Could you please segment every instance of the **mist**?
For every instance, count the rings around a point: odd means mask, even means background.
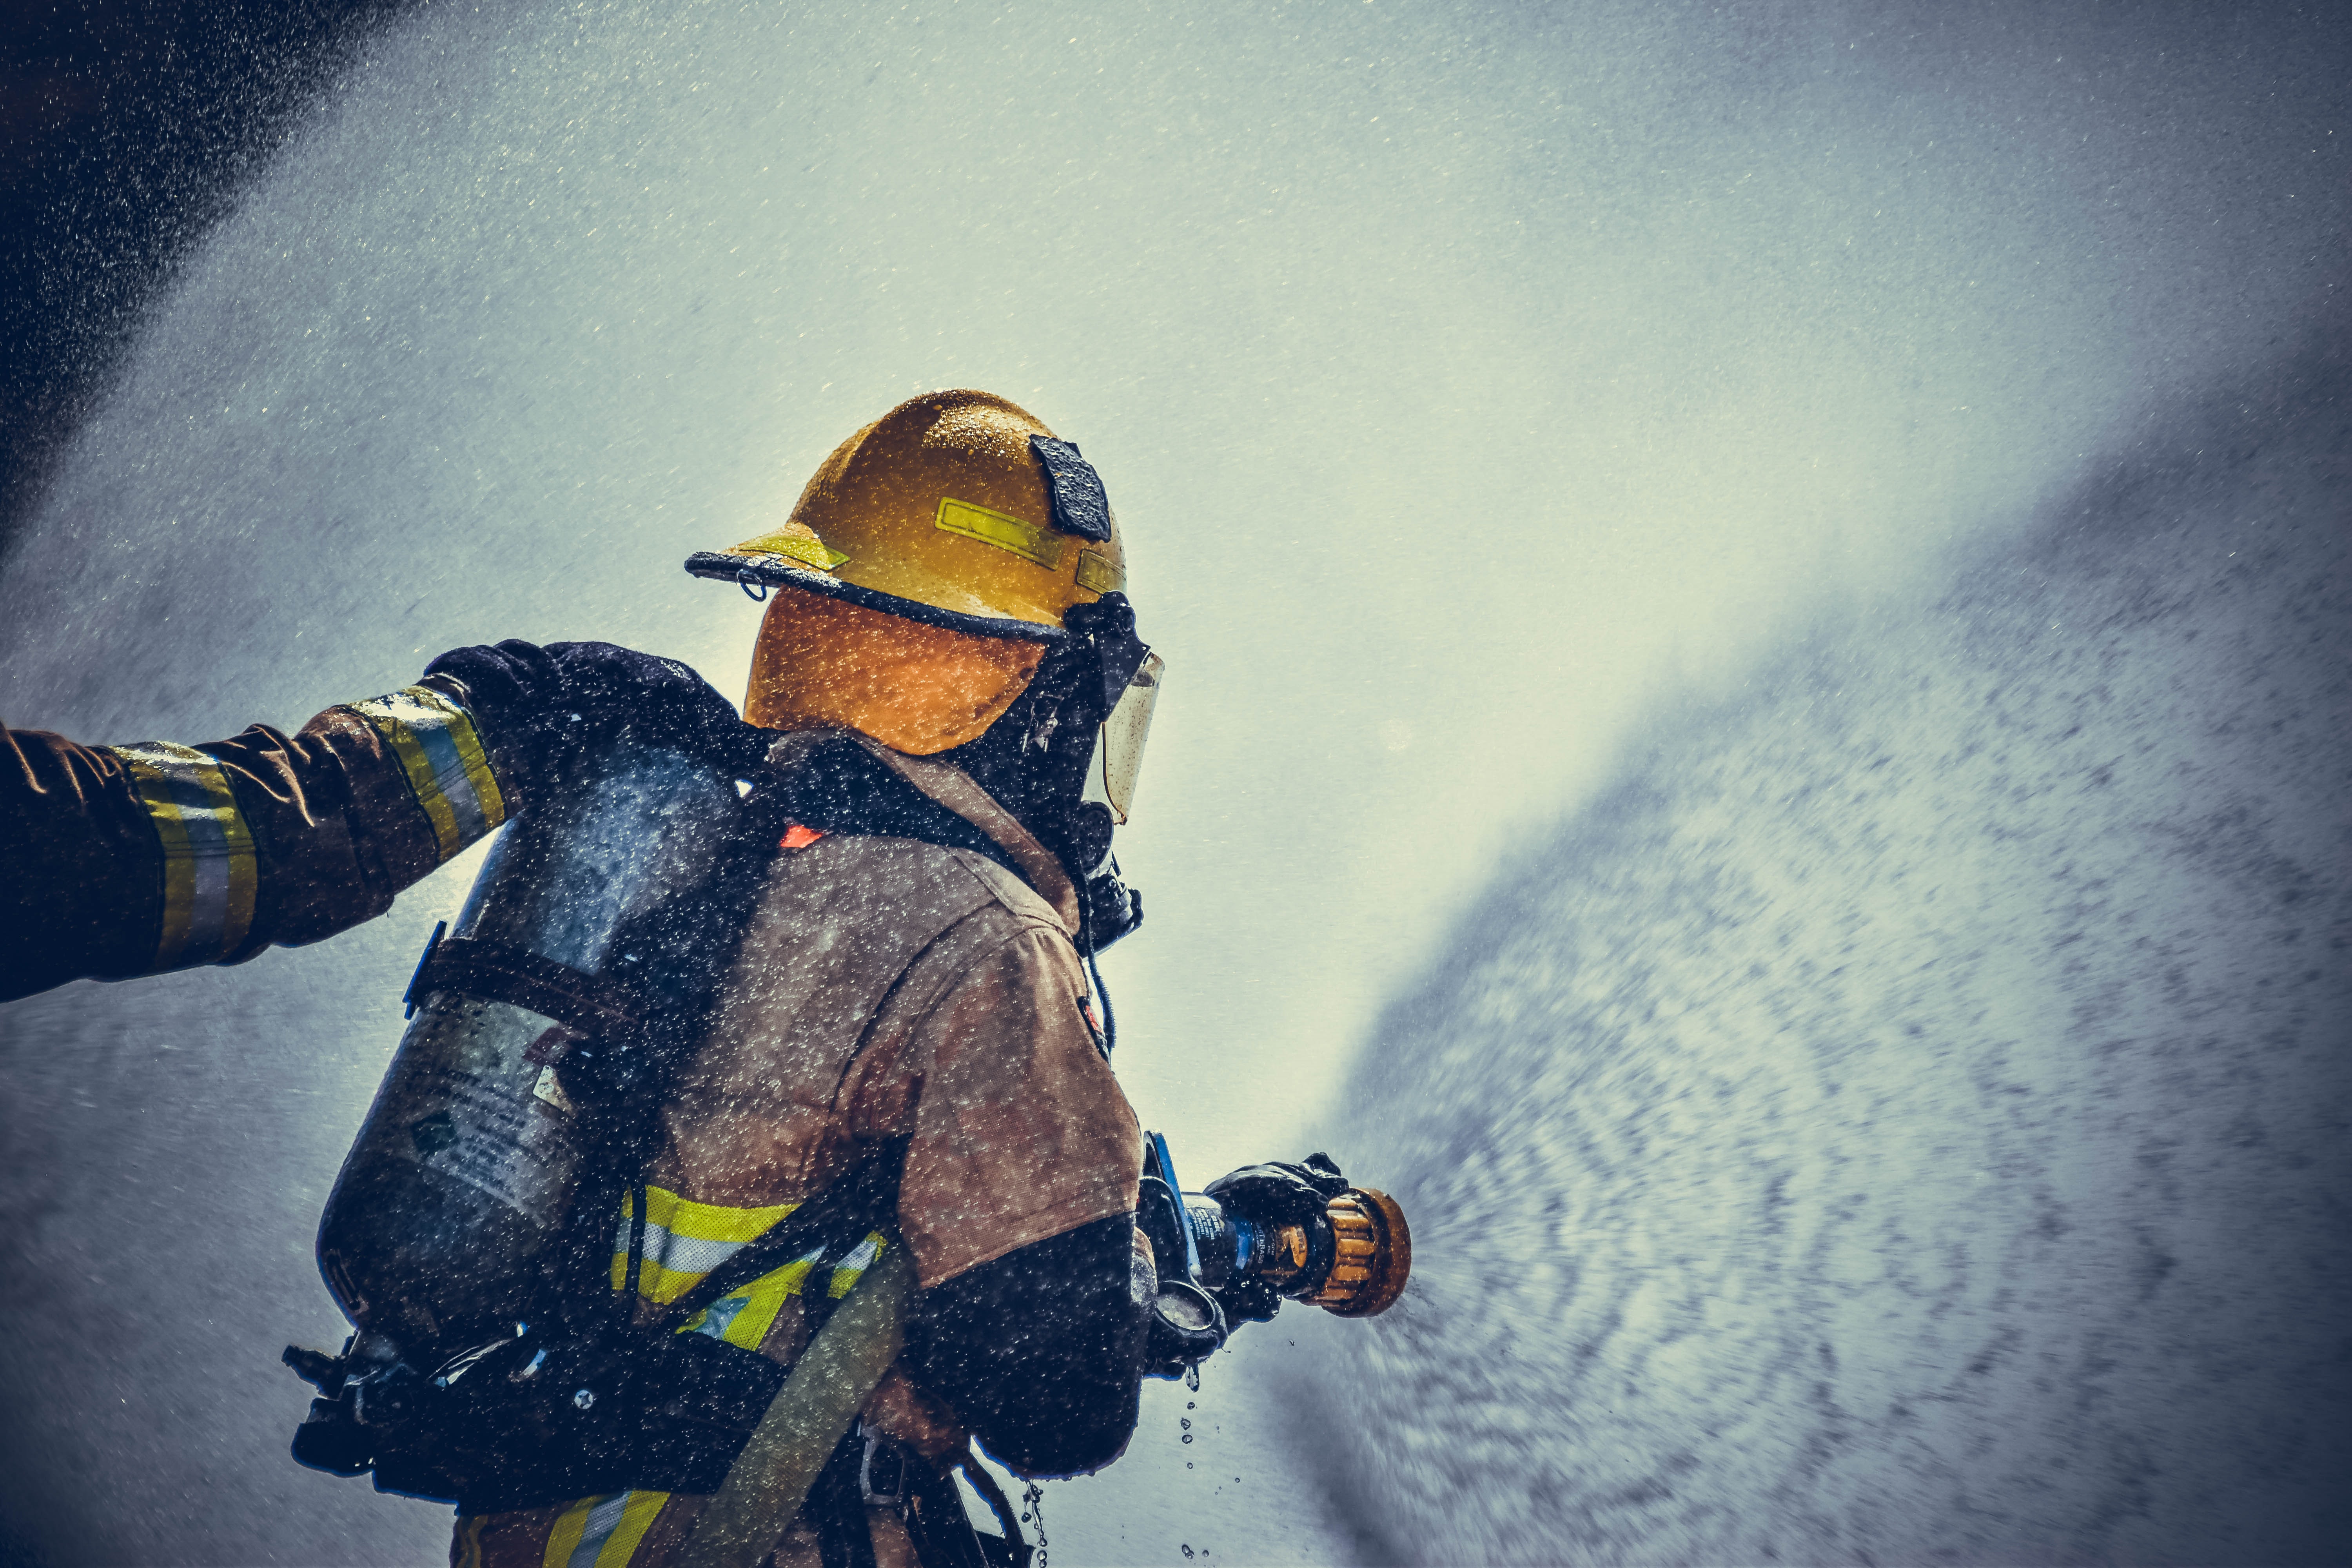
[[[1346,1383],[1361,1415],[1340,1429],[1327,1471],[1381,1560],[1433,1562],[2324,1563],[2352,1542],[2352,1382],[2341,1302],[2352,1243],[2352,507],[2344,487],[2352,356],[2338,341],[2264,378],[2184,398],[2140,443],[2046,510],[2035,533],[1932,593],[1878,605],[1771,660],[1736,701],[1668,719],[1609,792],[1544,837],[1387,1012],[1344,1097],[1416,1223],[1416,1293],[1360,1339],[1318,1335],[1309,1384]]]
[[[179,272],[0,566],[0,711],[87,741],[205,740],[400,687],[448,646],[595,637],[680,658],[739,694],[758,611],[678,564],[772,523],[837,440],[917,389],[979,385],[1018,400],[1085,447],[1121,518],[1142,631],[1171,664],[1136,817],[1118,846],[1150,923],[1107,958],[1127,1090],[1192,1181],[1322,1138],[1353,1176],[1379,1186],[1424,1168],[1379,1076],[1401,1058],[1389,1005],[1468,971],[1493,879],[1520,879],[1574,816],[1633,773],[1668,722],[1728,737],[1781,702],[1791,648],[1917,605],[2048,533],[2052,518],[2213,386],[2265,388],[2343,323],[2346,51],[2340,27],[2289,10],[1402,5],[1255,7],[433,5],[372,42]],[[282,1446],[303,1405],[276,1351],[341,1332],[308,1257],[318,1206],[397,1035],[396,994],[426,931],[461,900],[471,858],[441,870],[372,927],[241,968],[67,990],[0,1010],[10,1184],[0,1217],[23,1284],[7,1304],[8,1529],[34,1561],[404,1562],[438,1554],[445,1515],[295,1470]],[[1415,1390],[1389,1333],[1292,1313],[1210,1366],[1201,1395],[1154,1387],[1135,1451],[1104,1477],[1048,1489],[1054,1548],[1066,1563],[1167,1562],[1208,1542],[1236,1561],[1526,1554],[1515,1526],[1447,1534],[1436,1516],[1506,1517],[1400,1484],[1370,1509],[1360,1477],[1454,1474],[1412,1458]],[[1381,1411],[1332,1395],[1357,1479],[1306,1462],[1265,1391],[1293,1369],[1370,1356]],[[1786,768],[1831,790],[1866,762],[1827,743],[1793,747]],[[1899,639],[1855,634],[1842,656],[1864,673],[1900,658]],[[1863,1539],[1794,1532],[1780,1551],[1831,1561]],[[1605,1534],[1574,1548],[1580,1561],[1640,1553]],[[1937,1114],[1888,1089],[1890,1126]],[[1233,1486],[1177,1467],[1234,1455]],[[1434,1217],[1475,1211],[1423,1185]]]

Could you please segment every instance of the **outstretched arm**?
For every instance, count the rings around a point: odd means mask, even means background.
[[[119,979],[202,964],[242,962],[268,945],[312,942],[385,911],[397,893],[526,806],[550,782],[583,730],[635,721],[653,737],[750,747],[733,709],[684,666],[600,644],[505,644],[444,654],[416,684],[385,696],[328,709],[293,734],[258,724],[230,740],[191,746],[163,742],[90,747],[43,731],[0,731],[0,1002],[81,978]]]

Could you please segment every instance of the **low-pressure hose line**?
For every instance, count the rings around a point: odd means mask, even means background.
[[[1106,1061],[1109,1059],[1116,1042],[1115,1012],[1100,972],[1097,955],[1097,944],[1093,939],[1091,904],[1082,885],[1079,890],[1079,905],[1081,923],[1080,940],[1084,947],[1087,968],[1094,991],[1102,1011],[1101,1050]]]

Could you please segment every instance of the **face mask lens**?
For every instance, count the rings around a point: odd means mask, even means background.
[[[1101,725],[1097,750],[1097,765],[1089,783],[1099,789],[1117,823],[1124,824],[1129,818],[1159,691],[1164,675],[1164,661],[1155,653],[1147,655],[1107,721]]]

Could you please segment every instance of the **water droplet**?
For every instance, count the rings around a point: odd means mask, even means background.
[[[1182,1436],[1181,1441],[1185,1444],[1191,1444],[1193,1440],[1193,1436],[1188,1433]]]

